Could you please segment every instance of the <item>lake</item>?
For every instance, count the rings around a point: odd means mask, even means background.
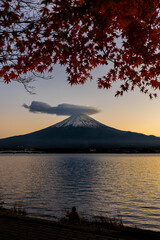
[[[159,231],[160,229],[160,154],[0,154],[0,197],[5,202],[4,207],[8,208],[12,207],[18,201],[22,201],[27,213],[32,216],[41,217],[51,219],[56,219],[64,216],[67,210],[70,210],[75,205],[81,216],[89,218],[96,216],[101,216],[116,217],[121,214],[124,225],[135,226],[145,229],[149,229]]]

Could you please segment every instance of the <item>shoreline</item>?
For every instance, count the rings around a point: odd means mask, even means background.
[[[48,220],[40,218],[28,216],[19,215],[11,214],[11,211],[6,209],[1,209],[0,214],[0,239],[11,240],[22,240],[20,239],[27,240],[40,240],[45,239],[49,240],[52,239],[61,240],[78,239],[85,240],[89,239],[102,240],[114,240],[118,239],[125,240],[134,240],[138,239],[155,240],[160,240],[160,232],[129,227],[124,226],[119,228],[111,229],[112,228],[107,228],[101,225],[94,226],[90,224],[73,225],[66,223],[62,223],[58,221]]]
[[[0,150],[0,155],[3,154],[117,154],[115,155],[120,154],[160,154],[160,149],[158,150],[151,150],[149,149],[145,151],[139,150],[140,151],[136,150],[134,151],[130,150],[122,151],[124,150],[110,151],[75,151],[68,151],[70,150],[62,151],[42,151],[44,150],[36,151],[31,151],[15,150],[5,150],[7,151]]]

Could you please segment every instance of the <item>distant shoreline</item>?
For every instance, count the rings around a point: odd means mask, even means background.
[[[37,150],[0,150],[0,154],[19,154],[23,153],[28,154],[68,154],[75,153],[79,154],[83,153],[90,154],[127,154],[156,154],[160,153],[160,149],[154,148],[110,148],[106,149],[53,149],[45,150],[47,149]]]

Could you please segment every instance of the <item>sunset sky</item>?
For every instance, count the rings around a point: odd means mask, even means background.
[[[102,110],[98,113],[92,115],[92,117],[106,125],[122,130],[138,132],[150,135],[160,136],[160,93],[158,99],[150,100],[148,96],[141,93],[140,94],[138,89],[133,92],[125,93],[123,97],[113,97],[120,83],[116,82],[110,90],[98,89],[97,84],[97,77],[107,72],[107,69],[99,68],[93,71],[93,81],[88,81],[85,85],[71,86],[66,82],[67,77],[64,68],[56,66],[53,73],[53,79],[49,80],[39,79],[32,84],[35,88],[36,95],[30,95],[21,84],[15,82],[8,84],[1,83],[0,88],[0,93],[1,99],[0,103],[1,115],[0,138],[29,133],[47,127],[65,119],[68,116],[60,116],[48,114],[32,113],[22,106],[24,104],[30,105],[32,101],[40,101],[48,104],[52,106],[56,106],[63,103],[94,107]]]

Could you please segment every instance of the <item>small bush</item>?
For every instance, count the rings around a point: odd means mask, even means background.
[[[17,201],[19,202],[15,202],[13,208],[11,210],[13,214],[20,215],[27,215],[27,213],[24,207],[23,206],[23,202],[21,201]]]
[[[3,207],[4,201],[1,200],[1,197],[0,200],[0,209],[4,208]]]
[[[4,202],[2,201],[0,201],[0,209],[4,207],[3,206]]]
[[[97,216],[94,222],[93,222],[95,226],[96,226],[100,229],[105,229],[118,230],[122,230],[124,228],[122,220],[122,217],[117,216],[119,217],[117,218],[111,218],[100,216],[98,218]]]

